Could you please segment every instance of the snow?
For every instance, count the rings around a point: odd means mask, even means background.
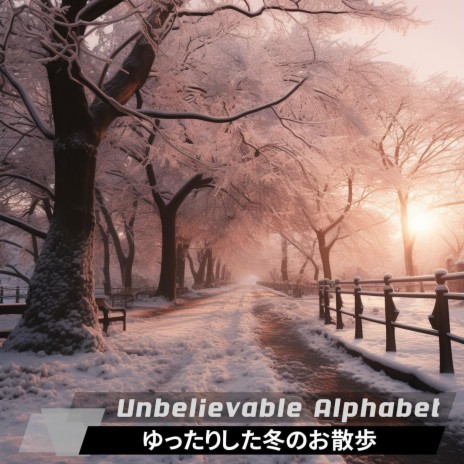
[[[41,412],[41,408],[69,408],[75,392],[109,391],[204,392],[287,392],[290,386],[274,372],[269,354],[258,343],[256,334],[257,322],[251,311],[257,300],[251,295],[258,287],[231,287],[227,289],[209,289],[199,292],[196,299],[185,300],[185,308],[170,307],[163,299],[146,300],[139,306],[128,310],[128,329],[125,333],[117,323],[110,326],[106,352],[81,353],[70,356],[6,352],[0,352],[0,462],[17,463],[29,462],[40,463],[84,462],[97,463],[125,463],[134,461],[124,456],[95,456],[63,459],[48,453],[18,453],[30,416]],[[338,456],[185,456],[138,456],[136,462],[175,463],[181,461],[187,463],[294,463],[335,463],[344,461]]]
[[[76,354],[72,356],[0,352],[0,462],[71,463],[84,461],[101,464],[134,462],[126,456],[95,456],[63,459],[49,453],[18,453],[30,417],[36,420],[42,408],[68,408],[76,392],[284,392],[295,391],[295,383],[278,373],[274,367],[270,348],[261,347],[257,334],[258,322],[252,308],[267,305],[269,310],[288,319],[298,330],[306,345],[337,360],[339,370],[363,381],[366,387],[391,392],[410,393],[415,389],[367,366],[360,357],[352,357],[339,347],[339,343],[399,370],[412,373],[423,381],[439,390],[457,392],[448,426],[460,434],[464,429],[464,350],[461,345],[453,344],[455,375],[438,373],[438,338],[397,329],[397,353],[385,353],[385,326],[364,321],[364,340],[354,340],[354,323],[348,316],[343,316],[345,328],[337,331],[334,325],[325,326],[318,316],[318,297],[314,296],[294,299],[256,285],[240,285],[225,288],[205,289],[187,296],[174,305],[161,298],[138,301],[127,312],[128,330],[124,333],[120,323],[111,324],[106,340],[108,351]],[[206,463],[311,463],[344,462],[339,456],[247,456],[138,456],[136,462],[175,463],[182,461],[189,464]],[[400,311],[398,322],[426,327],[433,307],[433,300],[394,299]],[[451,329],[459,335],[464,333],[464,308],[457,303],[450,308]],[[383,300],[373,297],[363,297],[364,314],[381,319],[383,315]],[[345,309],[349,310],[354,301],[344,296]],[[33,421],[32,427],[40,426]]]
[[[395,381],[383,374],[376,373],[359,358],[350,356],[339,348],[339,343],[361,354],[365,357],[402,372],[412,374],[429,386],[439,391],[456,393],[449,426],[464,434],[464,345],[457,343],[452,343],[455,374],[439,374],[439,363],[438,337],[418,333],[396,328],[396,352],[385,352],[385,326],[367,321],[363,321],[363,339],[354,339],[354,319],[343,314],[344,329],[337,330],[333,324],[327,325],[319,317],[318,295],[314,295],[300,299],[284,298],[274,310],[294,321],[302,338],[306,341],[307,345],[339,358],[342,362],[340,368],[369,384],[385,391],[408,392],[416,390],[402,382]],[[396,322],[431,329],[428,318],[433,309],[434,300],[402,298],[394,298],[395,304],[400,313]],[[464,336],[464,308],[460,302],[450,302],[450,320],[452,333],[460,336]],[[377,297],[363,296],[364,315],[382,320],[384,316],[383,298]],[[344,310],[354,313],[354,298],[349,295],[343,295]],[[267,289],[273,293],[280,293]]]

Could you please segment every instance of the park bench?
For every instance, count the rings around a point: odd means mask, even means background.
[[[126,309],[124,308],[114,307],[110,306],[106,299],[102,297],[98,297],[95,299],[99,310],[103,312],[103,316],[99,318],[99,322],[103,323],[103,330],[106,334],[110,323],[116,321],[123,321],[123,330],[126,331]]]
[[[0,305],[0,315],[5,315],[14,314],[21,315],[25,311],[26,305],[25,303],[14,303],[10,304],[4,304]],[[3,331],[0,330],[0,338],[6,338],[10,334],[11,330]]]
[[[150,298],[155,296],[157,289],[153,287],[148,287],[150,288],[143,288],[141,289],[135,293],[135,297],[136,299],[140,299],[144,297],[148,297]]]
[[[96,303],[99,309],[104,315],[98,318],[99,322],[103,324],[103,331],[107,334],[108,327],[111,322],[119,321],[123,321],[123,330],[126,331],[126,310],[122,308],[113,307],[109,305],[105,298],[96,297]],[[26,308],[26,303],[14,303],[12,304],[4,304],[0,305],[0,315],[6,315],[13,314],[22,315]],[[6,338],[11,332],[11,330],[0,330],[0,338]]]
[[[127,309],[128,303],[132,303],[134,300],[134,296],[132,292],[119,292],[117,293],[112,293],[109,297],[112,306],[117,305],[123,305],[125,309],[126,307]]]

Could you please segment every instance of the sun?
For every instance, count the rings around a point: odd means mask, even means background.
[[[432,214],[428,212],[418,210],[410,213],[408,223],[410,231],[416,234],[422,234],[431,232],[436,226],[437,217]]]

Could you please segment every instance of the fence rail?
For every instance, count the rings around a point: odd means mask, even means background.
[[[287,282],[270,282],[258,281],[257,284],[261,285],[297,298],[304,296],[304,295],[317,294],[318,290],[318,283],[313,283],[307,284]]]
[[[28,291],[28,287],[20,287],[18,286],[14,287],[10,287],[0,286],[0,304],[4,304],[4,301],[19,303],[23,299],[25,301]]]
[[[447,285],[448,281],[452,282],[464,279],[464,272],[452,273],[439,269],[432,275],[404,277],[394,277],[390,274],[386,274],[382,280],[377,279],[362,280],[359,276],[350,281],[332,280],[326,279],[319,281],[319,317],[324,320],[324,324],[335,324],[337,329],[344,329],[342,314],[349,316],[355,319],[355,339],[363,339],[363,321],[385,325],[385,337],[386,351],[396,352],[396,344],[395,329],[401,329],[438,337],[440,365],[440,373],[454,373],[452,346],[451,342],[464,344],[464,338],[452,333],[450,328],[449,301],[456,300],[464,300],[464,293],[450,293]],[[423,328],[397,322],[399,311],[395,305],[394,298],[430,299],[435,301],[432,313],[428,318],[432,329]],[[363,315],[364,306],[362,300],[363,296],[381,297],[384,301],[384,318],[382,319]],[[394,283],[420,284],[422,289],[425,282],[435,282],[434,292],[428,292],[395,291],[393,287]],[[354,295],[354,312],[343,310],[343,304],[342,295]],[[383,291],[363,290],[362,286],[368,286],[383,284]],[[331,306],[331,295],[335,295],[335,307]],[[336,313],[336,321],[332,320],[331,313]],[[351,289],[346,289],[347,284]]]

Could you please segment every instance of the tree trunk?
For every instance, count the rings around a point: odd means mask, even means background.
[[[297,283],[298,283],[302,280],[304,273],[306,267],[310,259],[306,258],[299,271],[297,279]]]
[[[204,254],[202,255],[197,274],[198,276],[198,283],[201,284],[205,283],[206,267],[208,259],[208,249],[206,249],[205,251],[204,249]]]
[[[203,253],[199,255],[199,266],[197,271],[195,272],[193,259],[191,258],[190,254],[187,254],[188,262],[189,260],[190,270],[192,275],[194,279],[194,284],[199,285],[203,284],[205,280],[205,274],[207,255],[204,251]]]
[[[48,354],[59,353],[68,355],[78,351],[93,351],[102,350],[104,346],[102,335],[98,325],[97,310],[93,296],[93,272],[92,268],[95,219],[94,214],[94,189],[95,161],[97,146],[92,135],[84,132],[72,132],[56,139],[54,148],[55,160],[55,184],[56,200],[54,214],[43,248],[33,274],[26,302],[27,308],[20,322],[7,339],[3,347],[8,350],[27,351],[43,351]]]
[[[288,244],[287,240],[283,237],[281,239],[281,271],[282,279],[285,283],[289,280],[288,273]]]
[[[312,263],[314,268],[314,273],[313,277],[314,281],[318,282],[319,280],[319,276],[320,270],[318,265],[314,263]]]
[[[409,227],[408,200],[408,194],[404,195],[400,192],[397,192],[400,205],[400,211],[402,234],[404,257],[406,276],[415,276],[415,268],[413,256],[414,246],[414,235],[410,232]]]
[[[78,81],[82,75],[78,61],[71,55],[76,52],[75,42],[84,36],[86,25],[76,23],[77,14],[86,4],[85,0],[67,1],[54,18],[56,22],[50,40],[58,43],[59,54],[51,54],[51,58],[46,64],[54,126],[55,194],[55,207],[47,236],[32,277],[26,302],[27,308],[22,318],[3,345],[4,349],[22,351],[43,351],[48,354],[58,353],[70,355],[79,351],[90,352],[104,349],[104,341],[98,322],[97,309],[93,295],[93,271],[92,266],[95,224],[94,207],[95,169],[98,146],[110,125],[121,114],[106,102],[97,98],[89,108],[85,87]],[[105,93],[120,104],[125,104],[146,82],[155,57],[154,46],[142,34],[126,57],[120,69],[103,87]],[[168,23],[176,3],[160,4],[150,15],[148,21],[154,30],[152,40],[156,43],[163,38],[162,30]]]
[[[176,297],[176,210],[173,211],[172,208],[164,207],[160,212],[160,217],[162,229],[162,256],[160,276],[157,293],[158,296],[163,296],[170,300],[174,300]]]
[[[221,260],[222,259],[218,258],[216,264],[215,275],[215,279],[216,281],[220,281],[221,280],[220,277],[221,264]]]
[[[111,284],[110,261],[110,255],[109,236],[100,223],[97,224],[99,229],[103,247],[103,269],[102,267],[103,275],[103,281],[104,291],[105,295],[110,295],[112,287]]]
[[[213,271],[214,265],[214,259],[212,253],[212,251],[209,247],[206,253],[207,253],[207,261],[206,278],[205,282],[206,286],[211,286],[214,282],[214,275]]]
[[[330,254],[331,248],[326,245],[326,239],[325,234],[320,232],[316,232],[318,243],[319,250],[321,258],[322,266],[323,270],[324,278],[332,279],[332,275],[330,259]]]
[[[177,264],[176,268],[177,278],[177,283],[179,287],[185,287],[185,259],[186,255],[189,245],[186,240],[180,240],[177,244],[177,249],[176,256]]]
[[[132,287],[132,277],[133,259],[125,258],[121,263],[120,261],[121,275],[122,287],[126,289],[131,289]]]
[[[222,266],[221,275],[221,279],[219,280],[224,281],[226,280],[226,266],[224,263]]]
[[[179,189],[167,204],[157,190],[157,182],[154,169],[152,163],[146,163],[145,168],[149,184],[152,188],[152,194],[154,202],[159,212],[162,228],[162,259],[159,286],[158,285],[157,295],[166,297],[171,300],[175,299],[176,295],[176,219],[177,211],[190,193],[195,190],[205,188],[211,185],[213,178],[203,178],[203,174],[197,174],[191,178]],[[149,144],[153,143],[155,137],[150,135]]]

